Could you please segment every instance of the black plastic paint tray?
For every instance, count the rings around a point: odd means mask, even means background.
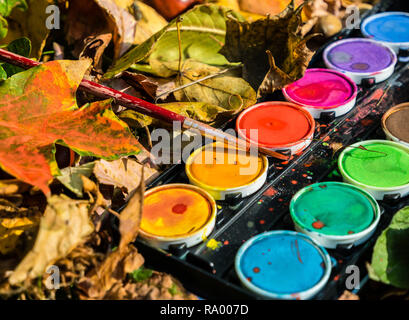
[[[319,120],[314,141],[308,149],[288,163],[269,158],[269,170],[267,182],[258,192],[244,199],[237,197],[218,203],[218,215],[215,229],[209,238],[214,239],[221,243],[221,247],[215,250],[207,248],[205,243],[188,249],[183,245],[174,246],[167,251],[156,249],[137,239],[136,245],[141,254],[146,258],[147,266],[157,270],[170,273],[179,279],[187,289],[205,299],[258,299],[252,293],[241,286],[234,269],[234,259],[238,249],[244,242],[253,236],[269,230],[294,230],[288,207],[292,196],[300,189],[313,183],[324,181],[341,181],[340,175],[336,172],[336,159],[340,149],[355,142],[372,138],[385,139],[380,126],[381,116],[392,106],[407,101],[409,97],[409,64],[399,63],[393,76],[380,84],[374,85],[369,81],[360,87],[356,107],[346,115],[336,119],[329,113]],[[389,199],[379,202],[383,212],[382,218],[374,235],[362,245],[352,248],[339,248],[328,251],[336,265],[333,269],[330,280],[322,291],[316,295],[315,300],[336,300],[346,290],[345,281],[348,276],[346,269],[349,265],[356,265],[360,268],[361,290],[368,278],[365,263],[370,260],[374,243],[381,232],[388,224],[395,213],[401,208],[409,204],[409,198],[403,199]],[[150,184],[147,188],[170,183],[188,183],[183,163],[169,168]],[[380,1],[368,15],[385,10],[404,11],[404,1]],[[360,36],[359,30],[345,30],[331,40],[327,44],[342,38]],[[322,56],[324,46],[317,51],[309,67],[323,67]],[[280,92],[263,100],[285,100]],[[223,129],[233,126],[231,121]]]

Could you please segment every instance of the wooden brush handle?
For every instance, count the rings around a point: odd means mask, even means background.
[[[144,114],[163,121],[172,123],[174,121],[179,121],[183,123],[185,117],[156,105],[146,101],[108,87],[99,84],[85,79],[83,79],[80,85],[80,89],[102,99],[114,99],[119,104]],[[0,49],[0,60],[4,61],[22,68],[27,69],[40,65],[41,63],[19,55],[13,53],[3,49]]]
[[[183,127],[185,130],[194,129],[198,130],[201,134],[201,135],[209,138],[214,140],[229,144],[240,149],[249,150],[252,146],[257,148],[259,152],[278,159],[286,161],[290,159],[290,156],[282,154],[278,152],[268,149],[253,145],[246,141],[224,132],[218,129],[216,129],[210,126],[189,118],[186,118],[183,123]]]

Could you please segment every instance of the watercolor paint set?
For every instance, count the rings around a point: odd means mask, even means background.
[[[188,290],[205,299],[337,299],[345,290],[348,266],[355,265],[360,269],[361,279],[360,288],[365,288],[368,278],[365,263],[378,236],[399,209],[409,204],[409,135],[406,129],[409,118],[409,87],[404,84],[409,82],[409,64],[405,61],[409,40],[399,26],[409,25],[409,14],[394,12],[393,1],[382,1],[367,14],[361,29],[346,30],[317,51],[304,77],[241,113],[234,121],[227,123],[223,129],[234,129],[242,139],[265,148],[291,156],[291,160],[284,161],[265,156],[249,155],[236,149],[231,155],[221,143],[211,143],[195,150],[185,163],[172,166],[150,184],[147,189],[141,225],[141,233],[135,244],[154,269],[171,273],[180,279]],[[237,160],[242,156],[258,169],[247,175],[239,174],[247,168]],[[259,130],[256,139],[248,132],[255,128]],[[384,35],[385,25],[392,31]],[[232,161],[233,165],[225,165],[226,161]]]

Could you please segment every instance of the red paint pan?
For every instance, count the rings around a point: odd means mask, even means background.
[[[252,106],[241,113],[236,122],[236,128],[239,136],[251,144],[255,144],[262,148],[271,150],[275,152],[295,154],[302,152],[305,148],[309,146],[313,138],[315,127],[315,121],[311,114],[305,109],[295,104],[286,102],[265,102]]]

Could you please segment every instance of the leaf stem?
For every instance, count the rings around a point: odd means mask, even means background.
[[[183,18],[181,17],[179,17],[176,22],[177,30],[178,44],[179,54],[179,58],[178,71],[179,75],[181,75],[182,61],[183,60],[182,53],[181,35],[181,23],[183,20]]]
[[[155,103],[163,96],[165,96],[180,90],[182,90],[188,87],[196,84],[201,82],[218,76],[238,67],[239,66],[235,66],[237,67],[227,68],[218,72],[204,77],[186,84],[165,92],[159,95],[155,98]],[[192,79],[187,78],[190,80]]]

